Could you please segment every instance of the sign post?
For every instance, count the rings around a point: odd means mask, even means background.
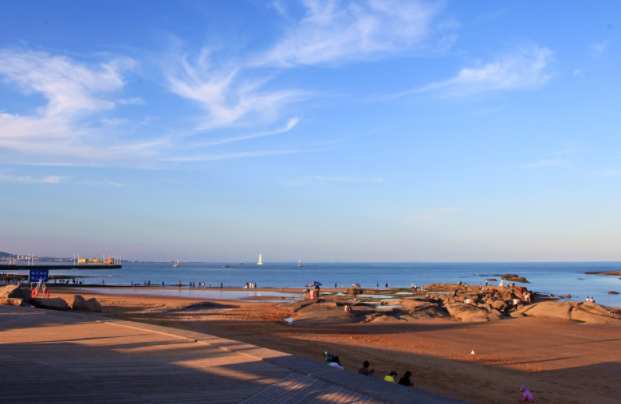
[[[49,274],[49,270],[47,269],[39,269],[35,270],[31,269],[30,271],[29,269],[29,282],[32,283],[37,283],[40,281],[44,282],[48,282]]]

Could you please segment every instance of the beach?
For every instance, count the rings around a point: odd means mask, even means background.
[[[338,355],[346,369],[356,371],[366,359],[380,378],[394,370],[400,375],[409,369],[416,388],[472,403],[494,403],[515,402],[519,397],[519,386],[525,384],[536,396],[537,402],[585,402],[614,403],[621,394],[618,377],[621,360],[621,327],[608,325],[590,325],[560,319],[525,317],[483,322],[467,323],[450,318],[421,318],[414,321],[374,321],[367,323],[338,323],[308,326],[297,325],[289,304],[238,300],[198,299],[148,295],[132,295],[117,289],[114,295],[89,292],[85,289],[78,291],[86,298],[95,297],[102,305],[102,316],[153,324],[215,335],[285,352],[322,362],[324,350]],[[71,287],[51,286],[52,297],[61,297],[71,303],[77,290]],[[286,325],[284,320],[293,316],[293,325]],[[282,292],[299,293],[299,290],[278,289]]]

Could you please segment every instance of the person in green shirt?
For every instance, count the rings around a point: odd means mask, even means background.
[[[390,374],[384,377],[384,381],[389,381],[387,382],[395,383],[395,378],[397,377],[397,373],[395,371],[391,371]]]

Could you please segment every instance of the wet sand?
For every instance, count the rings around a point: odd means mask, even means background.
[[[306,327],[285,325],[283,320],[292,315],[285,305],[274,303],[253,303],[241,301],[144,296],[93,294],[81,289],[84,298],[96,297],[104,307],[102,315],[196,331],[238,340],[322,361],[324,350],[339,356],[346,369],[356,371],[364,360],[369,360],[379,378],[393,370],[402,375],[405,370],[411,370],[416,388],[473,403],[514,403],[520,398],[519,385],[524,384],[534,393],[536,402],[547,403],[616,403],[621,395],[621,326],[580,325],[569,321],[539,318],[515,318],[483,323],[464,323],[451,319],[423,319],[413,322],[359,323]],[[62,297],[70,303],[77,289],[51,286],[53,297]],[[273,289],[279,292],[300,293],[299,289]]]

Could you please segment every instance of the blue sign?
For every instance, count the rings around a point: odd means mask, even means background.
[[[35,270],[30,270],[29,273],[29,282],[34,283],[38,283],[39,281],[48,282],[49,272],[50,271],[46,269],[44,270],[39,269]]]

